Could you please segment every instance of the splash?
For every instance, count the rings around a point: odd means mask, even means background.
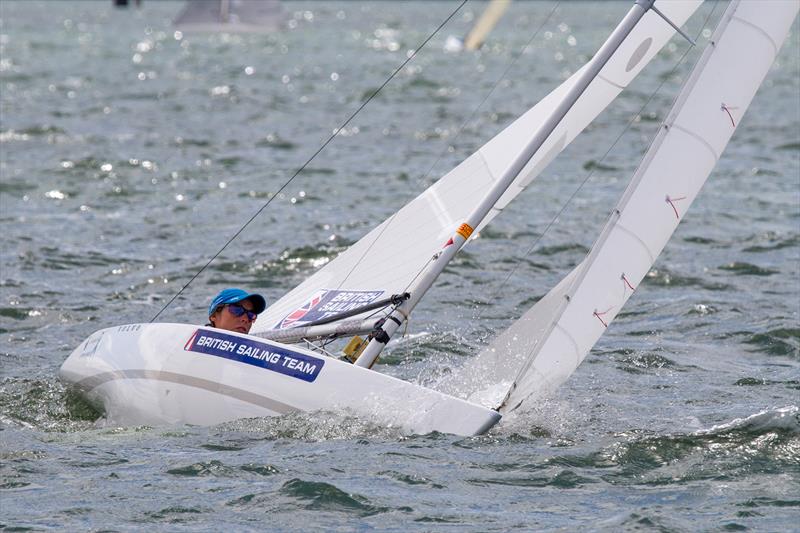
[[[310,442],[317,442],[337,440],[355,440],[361,438],[388,440],[395,440],[403,437],[404,433],[401,428],[378,423],[373,419],[358,416],[345,411],[334,411],[298,412],[276,417],[241,419],[228,422],[215,426],[215,431],[227,435],[234,432],[245,432],[252,437],[267,440],[289,439]]]
[[[78,431],[92,428],[100,413],[78,395],[54,379],[5,378],[0,385],[0,410],[3,414],[1,420],[4,425],[17,426],[51,432],[63,432]]]

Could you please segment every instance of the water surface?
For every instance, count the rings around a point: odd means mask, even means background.
[[[270,34],[178,34],[170,24],[182,3],[145,1],[141,9],[113,9],[110,2],[0,2],[0,358],[0,524],[7,530],[251,530],[273,529],[456,530],[793,530],[800,507],[800,63],[797,24],[714,173],[643,285],[570,381],[527,411],[507,417],[486,436],[411,435],[343,411],[234,422],[214,427],[109,427],[57,381],[57,370],[70,351],[96,329],[150,319],[458,4],[454,3],[286,2],[287,29]],[[628,8],[630,2],[563,3],[538,2],[515,2],[480,53],[444,53],[446,35],[463,35],[484,4],[468,4],[160,318],[168,321],[201,323],[209,297],[229,284],[257,289],[274,301],[455,165],[584,63]],[[390,348],[375,369],[434,388],[581,260],[632,174],[698,53],[676,38],[609,109],[455,261],[413,316],[407,337]],[[686,26],[703,48],[725,6],[708,2]],[[528,250],[588,174],[592,176],[556,223],[528,254]],[[542,23],[529,48],[504,72]]]

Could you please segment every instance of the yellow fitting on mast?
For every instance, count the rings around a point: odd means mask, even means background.
[[[367,345],[368,344],[368,340],[356,335],[349,342],[342,350],[343,354],[352,362],[356,360]]]
[[[474,230],[469,224],[465,223],[463,223],[459,228],[456,233],[461,236],[466,240],[470,237]]]

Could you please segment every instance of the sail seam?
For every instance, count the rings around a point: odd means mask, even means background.
[[[487,158],[483,155],[481,148],[475,153],[478,155],[479,161],[482,165],[485,172],[490,178],[492,182],[496,182],[499,178],[491,169],[488,162]],[[501,213],[505,206],[501,207],[497,205],[502,198],[502,195],[495,204],[491,207]],[[475,226],[477,227],[480,226],[480,223]],[[484,219],[488,218],[485,215]]]
[[[780,47],[779,48],[770,34],[760,27],[752,23],[737,16],[733,16],[732,19],[745,25],[755,30],[760,34],[765,37],[772,46],[773,50],[773,55],[777,55],[779,51]]]
[[[560,325],[560,320],[556,324],[554,329],[560,330],[567,338],[572,344],[575,352],[576,360],[580,362],[580,348],[578,344],[572,336],[567,329]]]
[[[626,86],[621,85],[612,81],[605,77],[599,74],[595,77],[601,79],[609,84],[623,90],[627,87]]]
[[[479,149],[476,153],[479,157],[480,161],[485,169],[487,174],[490,176],[492,181],[497,181],[498,177],[491,169],[488,162],[481,149]]]
[[[714,159],[715,163],[719,160],[719,156],[714,149],[704,138],[690,130],[679,125],[674,122],[670,130],[678,130],[682,132],[696,140],[706,147],[711,154]]]

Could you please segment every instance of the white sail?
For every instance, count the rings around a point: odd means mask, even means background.
[[[252,330],[256,334],[269,330],[297,326],[323,316],[331,310],[340,311],[403,291],[481,200],[573,85],[582,71],[578,72],[440,180],[296,288],[277,301],[260,315]],[[609,104],[673,35],[674,30],[654,12],[650,11],[643,18],[549,138],[478,227],[478,231],[529,184],[553,158]],[[659,8],[675,24],[682,25],[700,4],[699,0],[666,3]]]
[[[615,210],[586,259],[579,267],[480,354],[475,363],[489,369],[496,362],[495,378],[507,378],[510,372],[518,376],[500,411],[509,412],[532,396],[550,391],[568,378],[585,357],[650,269],[715,165],[774,60],[800,7],[800,2],[780,0],[734,1],[725,12],[711,41],[678,97],[674,106]]]

